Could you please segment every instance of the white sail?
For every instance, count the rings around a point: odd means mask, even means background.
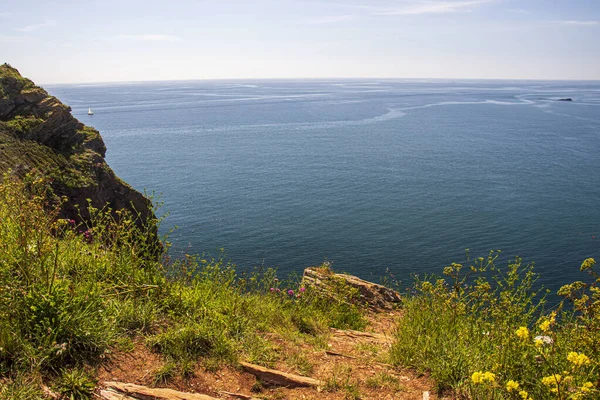
[[[93,112],[90,107],[88,110],[88,115],[93,115]]]

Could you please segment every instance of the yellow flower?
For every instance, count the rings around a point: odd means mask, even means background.
[[[517,329],[516,334],[518,337],[524,340],[528,338],[529,336],[529,332],[528,328],[524,327],[521,327]]]
[[[493,383],[495,380],[496,375],[495,374],[491,372],[486,372],[478,371],[473,373],[471,378],[474,384],[482,384],[486,382]]]
[[[567,360],[572,363],[574,367],[579,367],[584,365],[588,365],[591,363],[590,359],[585,355],[586,354],[574,352],[570,352],[567,356]]]
[[[539,327],[541,331],[545,332],[549,331],[550,327],[551,324],[549,320],[546,320],[541,323],[540,323]]]
[[[519,392],[519,396],[524,400],[532,400],[529,396],[527,392],[523,390]]]
[[[592,382],[585,382],[581,388],[581,392],[584,393],[588,393],[592,390],[594,386]]]
[[[555,374],[545,377],[543,377],[541,381],[546,386],[556,386],[561,382],[561,378],[562,378],[560,374]]]
[[[593,258],[589,258],[585,260],[584,260],[581,266],[580,270],[583,271],[588,269],[592,269],[596,262]]]
[[[509,380],[506,384],[506,388],[508,392],[515,391],[519,389],[519,383],[515,381],[511,380]]]
[[[495,377],[496,377],[494,373],[490,372],[485,372],[483,375],[483,380],[491,383],[495,381]]]

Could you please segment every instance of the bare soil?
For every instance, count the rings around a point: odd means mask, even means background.
[[[439,399],[433,389],[433,383],[428,377],[409,370],[402,370],[388,364],[388,353],[391,345],[395,319],[399,317],[400,311],[371,312],[368,316],[369,326],[364,332],[332,330],[322,341],[310,344],[305,341],[287,340],[273,336],[267,337],[281,349],[282,359],[271,368],[284,372],[312,377],[323,382],[319,388],[297,388],[271,387],[257,380],[256,376],[234,367],[222,367],[213,372],[198,363],[192,375],[186,378],[176,377],[165,382],[155,382],[155,372],[164,365],[164,359],[147,348],[141,340],[136,342],[133,350],[126,352],[115,350],[107,357],[98,370],[98,382],[115,381],[154,387],[164,387],[186,392],[200,393],[223,399],[235,399],[224,392],[235,393],[258,399],[321,399],[325,400],[344,399]]]

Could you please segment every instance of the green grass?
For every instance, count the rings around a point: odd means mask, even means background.
[[[576,302],[573,308],[563,303],[551,310],[544,310],[545,300],[543,294],[533,290],[537,277],[531,265],[524,266],[518,258],[505,269],[495,267],[496,253],[492,253],[486,258],[480,258],[466,266],[453,264],[444,270],[445,277],[416,282],[413,294],[405,297],[403,317],[399,321],[391,356],[394,363],[428,372],[435,381],[439,390],[452,390],[460,396],[477,399],[571,399],[598,398],[600,347],[600,303],[599,276],[593,271],[593,260],[587,259],[582,267],[592,278],[587,285],[581,282],[565,286],[559,293]]]
[[[59,218],[60,202],[51,201],[49,183],[43,178],[28,175],[22,182],[6,174],[0,186],[0,375],[2,392],[26,390],[20,382],[55,382],[63,387],[87,387],[82,376],[76,374],[84,368],[91,371],[110,349],[134,350],[133,341],[140,339],[153,351],[161,355],[173,374],[190,376],[196,363],[212,370],[224,364],[235,365],[240,357],[268,366],[284,356],[268,337],[282,337],[315,343],[330,327],[360,329],[366,324],[361,308],[342,302],[334,302],[308,290],[301,292],[299,279],[279,280],[273,270],[241,274],[221,258],[189,256],[175,261],[166,254],[156,258],[156,246],[145,239],[155,232],[158,222],[153,220],[141,227],[128,212],[90,209],[90,221],[79,224]],[[157,371],[157,377],[167,378],[169,371]],[[301,296],[286,294],[290,288]],[[164,251],[170,246],[165,241]]]
[[[344,399],[351,400],[357,400],[361,398],[356,377],[353,376],[353,370],[350,366],[339,364],[340,365],[335,365],[329,376],[326,379],[322,388],[323,391],[333,392],[340,391],[344,394]]]
[[[31,80],[22,77],[16,69],[11,66],[7,63],[0,65],[0,87],[1,91],[0,94],[4,97],[11,94],[4,86],[8,86],[16,83],[15,88],[17,92],[19,92],[24,89],[29,89],[35,86]]]
[[[368,388],[375,389],[390,389],[394,391],[406,391],[406,389],[400,382],[398,378],[386,372],[382,371],[367,379],[365,383]]]

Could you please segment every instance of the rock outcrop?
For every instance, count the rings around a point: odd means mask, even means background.
[[[382,285],[366,281],[352,275],[333,273],[327,266],[306,268],[303,275],[303,284],[330,295],[334,298],[344,297],[346,301],[353,302],[362,303],[374,308],[387,309],[391,309],[397,306],[401,303],[401,297],[399,293]]]
[[[106,389],[100,391],[99,398],[105,400],[138,400],[142,399],[147,400],[218,400],[218,399],[207,395],[196,393],[189,393],[177,391],[172,389],[160,388],[152,388],[135,384],[116,382],[104,382]]]
[[[57,196],[67,197],[68,201],[63,207],[63,217],[78,220],[88,218],[88,198],[94,207],[101,208],[107,206],[114,210],[127,209],[139,217],[138,222],[142,223],[153,216],[151,202],[117,177],[105,161],[106,147],[97,129],[86,126],[72,116],[70,107],[64,104],[28,79],[22,77],[19,72],[8,64],[0,65],[0,174],[11,171],[21,177],[30,172],[36,172],[50,179],[52,189]]]

